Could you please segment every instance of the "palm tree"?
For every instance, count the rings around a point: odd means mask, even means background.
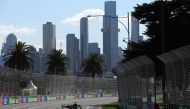
[[[83,73],[84,73],[88,76],[95,77],[96,74],[101,75],[104,70],[104,61],[103,57],[96,53],[91,53],[93,54],[89,54],[89,56],[83,60],[81,67],[83,71]]]
[[[24,42],[18,41],[15,45],[15,46],[9,49],[8,48],[8,53],[3,56],[3,61],[5,62],[4,65],[10,68],[16,69],[19,70],[27,71],[32,68],[33,68],[33,61],[30,56],[31,54],[29,50],[30,46],[31,47],[30,45],[26,45],[26,43]]]
[[[62,52],[64,51],[60,49],[59,50],[53,49],[49,55],[47,56],[48,60],[48,62],[46,63],[48,66],[48,71],[47,73],[51,75],[65,75],[66,71],[66,64],[67,58]],[[55,73],[58,72],[59,72],[59,74]]]

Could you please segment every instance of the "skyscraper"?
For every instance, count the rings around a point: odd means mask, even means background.
[[[118,61],[118,29],[119,31],[118,26],[117,16],[118,17],[116,14],[116,1],[106,1],[105,4],[105,14],[103,18],[103,30],[102,28],[103,36],[103,53],[105,60],[106,68],[108,72],[110,72],[112,68],[116,66],[116,64]],[[110,18],[113,17],[115,18]]]
[[[92,53],[96,53],[100,54],[100,48],[98,47],[98,43],[88,43],[88,54]]]
[[[79,65],[80,57],[79,53],[80,55],[79,50],[79,38],[78,40],[75,36],[75,34],[67,34],[66,41],[67,39],[66,43],[67,41],[67,48],[66,46],[67,50],[66,53],[67,51],[67,56],[69,59],[69,68],[73,73],[74,71],[74,73],[79,71],[79,67],[80,67]]]
[[[17,43],[17,39],[15,34],[13,33],[12,33],[8,34],[8,36],[6,38],[6,42],[3,43],[1,51],[0,62],[0,66],[3,66],[4,65],[3,56],[8,53],[9,53],[9,50],[7,49],[13,49],[11,48],[15,46],[14,45]]]
[[[50,22],[45,23],[47,24],[43,24],[43,54],[47,54],[46,55],[50,53],[52,49],[56,49],[56,26]]]
[[[139,22],[135,17],[131,16],[131,41],[138,42],[143,40],[142,36],[139,36]]]
[[[13,33],[12,33],[8,34],[8,36],[6,38],[6,42],[4,42],[2,47],[1,54],[3,55],[8,53],[8,49],[10,49],[17,43],[17,39],[15,34]]]
[[[37,52],[35,47],[32,46],[28,49],[31,54],[29,55],[30,57],[33,61],[33,68],[31,69],[30,70],[35,73],[40,73],[41,71],[41,64],[40,66],[41,60],[40,59],[39,52]]]
[[[82,60],[87,57],[88,53],[88,19],[86,17],[82,17],[84,18],[81,18],[80,23],[80,46],[81,56],[81,60]]]

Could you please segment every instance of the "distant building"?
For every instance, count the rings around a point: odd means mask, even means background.
[[[39,48],[39,54],[42,54],[43,52],[42,48]]]
[[[79,38],[78,40],[75,36],[75,34],[67,34],[66,41],[67,39],[66,43],[67,41],[67,48],[66,46],[67,50],[67,56],[69,59],[69,68],[74,75],[75,75],[75,73],[79,71],[80,67],[79,62],[80,64],[80,59],[79,44]]]
[[[82,60],[87,57],[88,53],[88,19],[86,17],[82,17],[84,18],[81,18],[80,23],[80,46],[81,56],[81,60]]]
[[[0,68],[4,66],[3,63],[3,57],[4,56],[0,55]]]
[[[98,47],[98,43],[88,43],[88,54],[95,53],[101,54],[100,53],[100,48]]]
[[[124,59],[123,58],[122,48],[120,46],[118,49],[118,59],[120,60]]]
[[[40,62],[40,71],[42,74],[46,73],[48,68],[47,64],[46,64],[48,60],[47,59],[47,55],[43,54],[40,54],[39,52]]]
[[[47,59],[47,55],[50,54],[53,49],[56,49],[56,27],[53,23],[52,25],[52,22],[46,22],[46,24],[43,24],[43,52],[44,53],[40,54],[41,64],[41,72],[47,72],[47,68],[48,68],[47,64],[46,64],[48,60]]]
[[[39,64],[40,68],[40,73],[45,73],[47,70],[47,64],[46,66],[47,60],[47,55],[43,54],[43,49],[41,48],[39,48],[39,52],[37,53],[39,53],[40,65]]]
[[[40,66],[41,60],[40,59],[39,52],[37,52],[35,47],[32,46],[29,50],[30,54],[31,52],[30,56],[33,60],[33,69],[31,71],[34,73],[40,73],[41,71],[41,64]]]
[[[17,39],[15,34],[13,33],[12,33],[8,34],[8,36],[6,38],[6,42],[3,43],[2,46],[0,60],[0,67],[3,67],[4,66],[3,57],[5,54],[9,53],[9,50],[7,49],[12,49],[15,45],[17,43]]]
[[[45,23],[47,24],[43,24],[43,54],[48,54],[54,49],[56,49],[56,26],[50,22]]]
[[[16,42],[17,44],[17,39],[15,34],[14,33],[10,33],[6,38],[6,42],[4,42],[1,50],[1,55],[7,54],[8,53],[8,49],[10,49],[15,46]]]
[[[140,36],[139,33],[139,22],[135,17],[131,16],[131,41],[136,42],[138,42],[143,40],[143,36]]]
[[[106,68],[107,72],[111,72],[112,68],[114,68],[116,65],[118,61],[118,33],[119,31],[118,26],[118,22],[117,20],[118,16],[116,14],[116,1],[106,1],[105,4],[105,14],[103,18],[103,30],[102,28],[103,36],[103,53],[105,61]],[[111,17],[108,17],[109,16]],[[111,18],[112,17],[114,18]]]

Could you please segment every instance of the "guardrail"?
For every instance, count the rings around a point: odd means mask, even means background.
[[[113,97],[118,95],[114,94],[110,93],[111,94],[105,93],[107,94],[85,94],[69,95],[68,94],[62,95],[58,95],[52,96],[54,95],[50,96],[45,95],[31,96],[4,96],[0,97],[0,105],[5,105],[14,104],[25,103],[38,102],[53,101],[60,100],[75,99],[91,98],[108,97]]]

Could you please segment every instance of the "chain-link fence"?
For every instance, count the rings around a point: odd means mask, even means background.
[[[133,102],[135,106],[142,105],[143,102],[150,103],[156,102],[163,106],[167,105],[169,108],[169,105],[175,105],[175,107],[180,104],[179,109],[181,105],[187,106],[185,107],[187,108],[190,104],[190,46],[186,46],[181,48],[180,48],[163,54],[156,57],[164,64],[164,73],[162,72],[159,73],[166,79],[165,84],[165,90],[163,91],[162,88],[162,80],[154,80],[155,76],[156,76],[154,68],[155,64],[150,58],[146,56],[142,56],[138,57],[119,65],[113,69],[113,73],[117,74],[118,79],[119,95],[120,102],[123,108],[127,108],[126,107],[128,103]],[[166,94],[164,97],[162,92],[166,92]],[[163,104],[164,99],[166,104]],[[142,103],[140,104],[137,103]]]
[[[29,83],[31,80],[33,83],[37,88],[37,94],[40,95],[49,95],[66,94],[75,95],[79,93],[91,94],[95,94],[99,91],[100,91],[105,94],[108,93],[113,93],[117,94],[117,83],[116,79],[112,78],[98,78],[84,77],[68,76],[48,75],[31,73],[23,72],[11,69],[5,68],[1,68],[0,71],[0,92],[2,96],[22,95],[22,83]]]
[[[167,53],[161,55],[157,57],[164,62],[165,66],[166,78],[166,82],[167,102],[169,102],[172,104],[190,105],[190,46],[186,46],[175,50],[173,50]]]
[[[148,97],[153,97],[154,93],[154,83],[153,79],[154,75],[154,63],[146,56],[143,56],[136,58],[129,61],[128,62],[121,65],[118,65],[113,71],[116,75],[117,73],[118,79],[119,95],[120,103],[124,106],[122,107],[126,108],[126,105],[131,102],[135,103],[139,100],[146,101],[150,98]]]

